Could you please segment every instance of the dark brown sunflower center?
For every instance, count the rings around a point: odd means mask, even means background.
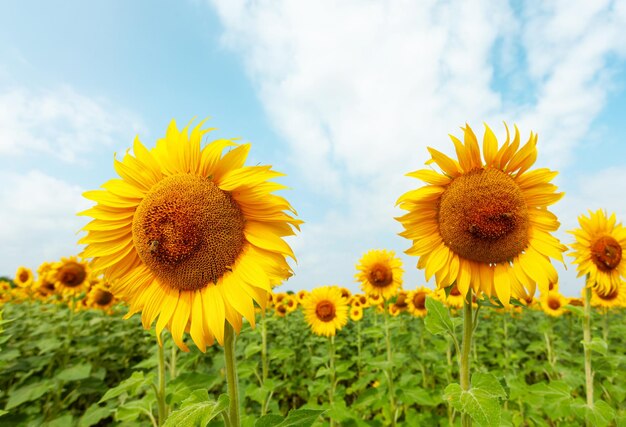
[[[142,201],[135,212],[132,229],[134,244],[140,258],[150,269],[160,282],[178,290],[199,290],[211,283],[216,283],[227,271],[231,270],[244,245],[244,217],[239,207],[229,194],[221,190],[211,181],[203,177],[192,175],[175,175],[164,179],[154,186]]]
[[[460,296],[461,294],[456,285],[451,289],[450,294],[450,295],[455,296]]]
[[[97,289],[94,297],[94,301],[97,305],[104,306],[108,305],[113,299],[113,294],[110,292],[101,289]]]
[[[40,287],[45,290],[48,291],[54,291],[55,289],[54,283],[51,282],[46,280],[46,281],[43,282]]]
[[[475,169],[453,180],[441,196],[439,208],[439,227],[444,243],[453,251],[464,258],[483,263],[497,263],[511,259],[520,254],[528,246],[528,230],[529,224],[527,207],[521,189],[510,176],[496,169]]]
[[[612,270],[618,266],[622,257],[622,247],[612,236],[602,236],[594,241],[591,245],[591,257],[595,265],[602,271],[608,271]]]
[[[19,275],[19,280],[23,283],[27,281],[30,277],[29,273],[26,271],[21,271]]]
[[[557,299],[552,298],[548,300],[548,304],[549,308],[553,310],[557,310],[561,308],[561,304],[559,300]]]
[[[597,292],[597,296],[601,299],[607,301],[612,301],[618,298],[619,294],[619,288],[615,288],[614,290],[604,294],[599,292]]]
[[[71,261],[64,264],[59,270],[57,274],[57,278],[64,286],[72,288],[81,285],[84,281],[86,277],[86,272],[83,266],[75,262]]]
[[[416,309],[424,309],[425,307],[426,293],[422,292],[419,292],[414,295],[413,299],[413,303]]]
[[[407,307],[408,306],[408,302],[406,300],[407,295],[403,293],[400,293],[397,298],[395,304],[397,308],[403,309]]]
[[[336,314],[335,310],[335,306],[331,301],[323,300],[317,304],[316,309],[316,315],[318,319],[324,322],[329,322],[334,319]]]
[[[393,280],[393,275],[391,269],[384,265],[376,264],[370,270],[368,274],[368,279],[371,285],[378,287],[383,288],[391,284]]]
[[[555,283],[550,282],[549,285],[549,291],[553,291],[555,289],[556,285]]]

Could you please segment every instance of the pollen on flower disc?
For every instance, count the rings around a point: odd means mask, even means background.
[[[393,274],[391,269],[384,265],[378,264],[373,265],[368,273],[368,280],[373,287],[378,287],[382,288],[386,287],[392,283],[393,279]]]
[[[595,240],[591,245],[591,258],[595,265],[602,271],[608,271],[612,270],[618,266],[622,257],[622,247],[612,236],[602,236]]]
[[[221,190],[211,180],[195,175],[175,175],[164,179],[154,186],[141,202],[134,215],[132,229],[134,244],[140,259],[146,264],[161,283],[182,291],[199,290],[211,283],[216,283],[233,265],[244,245],[244,217],[239,207],[229,194]]]
[[[484,263],[496,263],[509,260],[520,254],[527,247],[529,240],[528,233],[529,223],[527,207],[523,194],[517,183],[508,175],[498,169],[476,169],[454,179],[442,194],[439,206],[439,222],[440,232],[444,242],[452,251],[467,259]]]
[[[332,321],[336,315],[335,305],[331,301],[323,300],[318,303],[315,311],[317,316],[321,321],[328,322]]]

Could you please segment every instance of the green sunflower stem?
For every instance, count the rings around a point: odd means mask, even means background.
[[[158,374],[158,383],[156,392],[158,409],[158,425],[160,426],[164,425],[168,415],[168,409],[165,401],[166,393],[166,377],[165,354],[163,346],[157,343]]]
[[[362,347],[361,326],[361,321],[357,321],[357,370],[358,376],[360,379],[361,375],[361,357]]]
[[[329,374],[330,378],[329,399],[330,405],[332,406],[334,402],[334,399],[336,384],[335,355],[335,347],[334,336],[329,336]],[[331,427],[336,426],[334,421],[331,417],[330,424]]]
[[[609,320],[609,310],[606,306],[603,310],[603,323],[602,325],[603,339],[607,344],[608,346],[609,342],[609,328],[610,323]]]
[[[172,343],[172,348],[171,348],[169,369],[170,371],[170,381],[174,379],[175,378],[177,373],[176,369],[177,357],[177,346],[173,344]]]
[[[594,404],[593,395],[593,375],[591,363],[591,349],[589,345],[591,342],[591,307],[590,303],[591,297],[591,288],[586,285],[584,293],[584,304],[583,327],[584,355],[584,362],[586,385],[586,398],[588,407],[592,408]]]
[[[386,345],[388,367],[385,372],[387,378],[389,394],[389,398],[391,415],[391,426],[394,427],[396,426],[396,406],[394,389],[393,376],[393,360],[391,340],[389,328],[388,314],[387,305],[386,305],[383,313]]]
[[[230,401],[229,414],[228,418],[230,427],[240,427],[240,410],[238,384],[238,379],[236,366],[235,353],[236,336],[233,328],[226,320],[225,324],[224,343],[224,352],[226,368],[228,394]]]
[[[262,341],[261,352],[261,385],[264,386],[268,378],[269,372],[269,361],[268,354],[267,337],[266,312],[264,309],[261,313],[261,317],[260,321],[261,327],[261,337]],[[269,402],[271,397],[271,393],[268,393],[261,408],[261,416],[266,415],[268,408]]]
[[[460,377],[460,383],[462,391],[469,391],[470,387],[470,354],[472,346],[473,325],[472,306],[472,292],[471,289],[464,301],[464,306],[463,313],[464,317],[463,326],[463,336],[461,352],[459,361]],[[472,424],[470,415],[464,412],[461,416],[461,423],[463,427],[470,427]]]

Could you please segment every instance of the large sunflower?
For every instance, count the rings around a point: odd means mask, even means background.
[[[607,217],[603,210],[599,210],[595,212],[589,212],[589,217],[582,215],[577,218],[581,228],[570,231],[575,237],[577,241],[570,246],[575,250],[569,254],[576,259],[572,263],[577,264],[578,276],[589,275],[588,285],[598,287],[599,293],[609,294],[618,287],[626,276],[626,261],[623,256],[626,245],[626,230],[621,223],[616,224],[616,218],[614,213]]]
[[[286,187],[268,180],[283,175],[266,166],[244,166],[251,144],[239,144],[227,139],[216,140],[201,148],[201,140],[210,129],[201,129],[202,122],[190,131],[188,126],[180,131],[172,120],[164,138],[158,140],[155,148],[149,150],[136,138],[133,148],[134,155],[127,153],[121,161],[114,160],[115,169],[121,178],[109,181],[102,186],[104,190],[86,192],[85,196],[98,204],[81,214],[96,218],[83,228],[89,233],[79,242],[87,244],[83,256],[93,258],[94,272],[104,272],[107,280],[113,284],[113,293],[130,304],[128,316],[141,311],[144,328],[148,328],[156,320],[157,338],[167,326],[177,346],[186,350],[183,338],[185,330],[189,331],[193,341],[202,351],[216,339],[222,344],[226,320],[239,332],[244,316],[253,326],[255,319],[254,300],[264,309],[271,286],[279,284],[292,273],[286,260],[287,256],[294,258],[293,252],[282,237],[294,234],[293,227],[298,228],[301,221],[293,218],[287,211],[295,212],[286,199],[271,193]],[[227,147],[233,148],[223,155]]]
[[[396,294],[402,283],[402,263],[393,251],[381,250],[369,250],[361,259],[357,267],[358,272],[355,276],[356,281],[361,283],[361,288],[367,295],[378,295],[388,299]]]
[[[494,293],[507,306],[518,283],[534,294],[536,285],[547,290],[549,283],[557,281],[557,273],[550,261],[551,257],[563,262],[562,253],[566,248],[551,233],[558,228],[559,222],[547,208],[563,196],[550,181],[557,173],[546,169],[529,170],[535,161],[537,136],[532,133],[527,143],[519,149],[520,136],[516,126],[514,139],[510,141],[508,130],[506,142],[500,148],[493,132],[486,125],[482,156],[476,136],[467,125],[464,129],[464,142],[451,135],[458,161],[432,148],[428,148],[432,157],[426,164],[435,163],[441,168],[442,174],[428,168],[407,174],[428,184],[418,189],[407,192],[398,199],[399,207],[409,212],[398,219],[406,230],[399,234],[413,241],[413,246],[405,253],[419,257],[418,268],[424,269],[427,281],[435,275],[437,286],[443,289],[456,282],[460,292],[465,296],[471,286],[478,295],[481,291],[490,296]]]
[[[329,337],[335,335],[337,330],[339,330],[346,325],[348,318],[348,307],[347,300],[342,297],[341,289],[336,286],[323,286],[313,290],[303,304],[304,316],[307,323],[315,334]]]

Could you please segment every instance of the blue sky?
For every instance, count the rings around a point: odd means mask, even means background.
[[[401,254],[410,245],[396,234],[402,229],[393,218],[401,213],[393,205],[399,195],[418,184],[403,174],[421,167],[427,156],[426,145],[452,153],[447,133],[457,134],[466,121],[481,135],[483,122],[488,122],[500,138],[505,133],[501,122],[517,123],[524,137],[532,130],[539,133],[539,165],[560,170],[556,182],[567,194],[553,209],[563,223],[558,235],[566,244],[572,240],[564,231],[577,226],[576,215],[601,207],[626,219],[626,142],[623,135],[626,105],[626,1],[545,2],[380,2],[198,1],[164,2],[123,0],[52,4],[30,1],[8,3],[0,16],[0,167],[0,275],[12,275],[19,264],[35,268],[41,263],[80,252],[75,243],[83,220],[74,213],[90,205],[80,194],[114,177],[113,152],[124,153],[136,135],[151,147],[172,118],[184,124],[194,117],[211,117],[215,137],[239,137],[254,144],[249,162],[269,164],[289,175],[280,180],[293,189],[285,193],[305,222],[302,233],[291,241],[299,261],[285,290],[337,284],[357,290],[353,277],[360,255],[372,248],[394,249],[404,260],[406,289],[425,284],[423,272],[415,270],[416,260]],[[582,285],[570,264],[568,272],[560,268],[563,293],[576,295]]]

